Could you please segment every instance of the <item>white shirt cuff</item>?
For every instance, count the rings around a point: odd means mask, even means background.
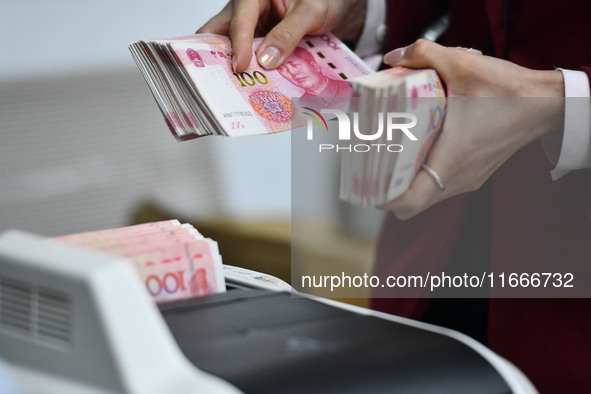
[[[559,69],[563,73],[565,88],[565,119],[564,130],[560,155],[555,169],[550,172],[553,180],[558,179],[570,171],[583,168],[591,168],[591,109],[589,80],[585,72]]]
[[[382,61],[382,54],[381,52],[386,33],[386,5],[385,0],[367,0],[366,16],[363,31],[356,48],[356,54],[375,70],[378,69]]]

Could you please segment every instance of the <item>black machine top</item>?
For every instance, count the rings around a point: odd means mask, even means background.
[[[236,289],[224,293],[160,305],[161,311],[180,348],[191,362],[199,368],[227,380],[246,393],[482,393],[511,393],[507,383],[489,363],[470,347],[450,337],[376,317],[365,316],[287,293],[256,290]]]

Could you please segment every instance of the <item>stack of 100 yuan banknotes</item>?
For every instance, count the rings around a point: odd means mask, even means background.
[[[226,291],[221,258],[216,241],[203,237],[191,224],[182,224],[177,220],[168,220],[100,231],[88,232],[53,238],[54,241],[126,257],[133,263],[141,280],[145,285],[148,292],[158,303],[201,296]]]

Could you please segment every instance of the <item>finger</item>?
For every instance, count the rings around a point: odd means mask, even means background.
[[[420,171],[407,191],[397,198],[385,204],[379,206],[379,209],[390,210],[401,220],[407,220],[422,212],[442,199],[444,194],[425,171]]]
[[[252,58],[252,47],[255,29],[262,11],[260,7],[259,0],[236,0],[233,5],[229,34],[232,42],[233,55],[232,66],[236,72],[244,72],[248,67]]]
[[[265,69],[275,69],[281,65],[293,52],[298,44],[305,35],[314,31],[317,26],[321,25],[326,17],[325,8],[319,8],[318,3],[308,2],[304,2],[288,11],[283,20],[279,23],[266,35],[257,52],[258,61]]]
[[[461,50],[444,47],[429,40],[419,39],[414,43],[404,48],[398,48],[386,54],[383,59],[385,63],[391,66],[399,66],[411,68],[436,68],[440,73],[446,71],[443,70],[452,58],[458,55],[458,52],[465,52]]]
[[[232,15],[232,4],[230,1],[222,10],[208,21],[200,28],[196,32],[196,34],[210,33],[212,34],[229,35],[229,28]]]

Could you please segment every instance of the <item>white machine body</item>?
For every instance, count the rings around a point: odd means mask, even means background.
[[[241,392],[226,381],[199,370],[185,358],[172,336],[157,307],[143,287],[129,261],[122,258],[51,242],[23,232],[11,231],[0,236],[0,356],[10,364],[14,378],[24,389],[34,393],[78,394],[83,393],[124,393],[137,394],[188,393],[232,394]]]

